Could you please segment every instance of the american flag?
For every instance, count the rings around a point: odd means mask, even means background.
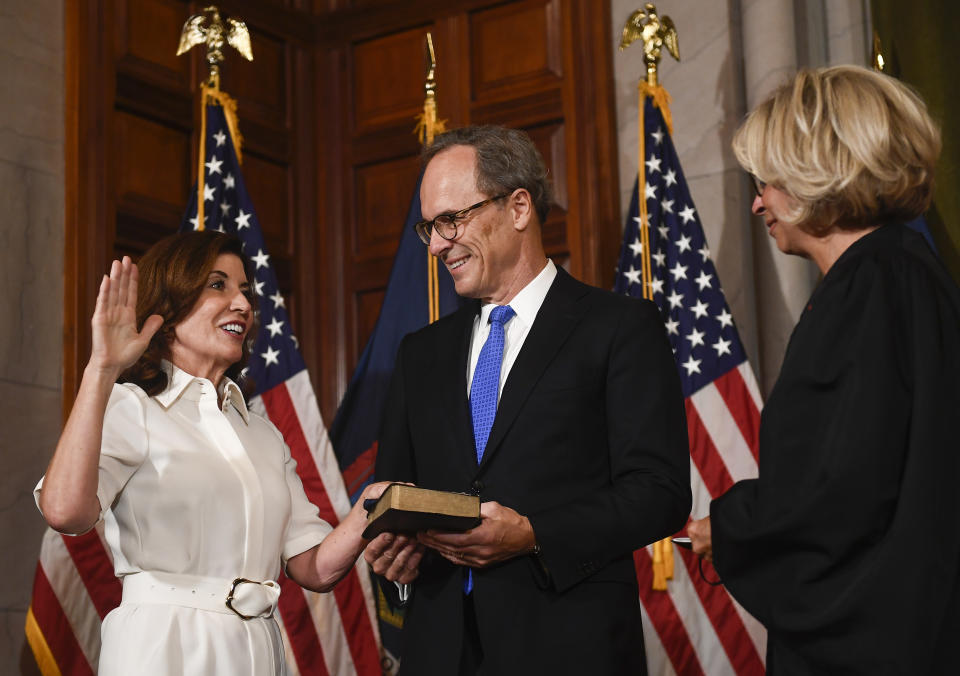
[[[321,518],[334,525],[350,510],[350,503],[289,318],[253,206],[244,181],[222,105],[206,105],[205,160],[202,182],[205,227],[236,234],[243,242],[245,252],[255,264],[254,280],[250,280],[258,297],[260,329],[247,371],[257,385],[255,394],[249,408],[269,418],[280,430],[293,455],[307,496],[319,509]],[[44,539],[26,628],[29,640],[44,674],[95,674],[99,653],[101,619],[120,602],[121,590],[99,528],[79,538],[63,537],[49,530]],[[284,639],[288,669],[292,674],[377,675],[381,674],[378,630],[370,581],[363,559],[329,594],[312,594],[281,574],[282,591],[277,613]],[[180,229],[197,229],[197,189]]]
[[[706,240],[663,115],[650,97],[644,97],[643,164],[633,194],[615,281],[615,291],[643,298],[643,241],[638,188],[642,189],[647,211],[651,292],[662,313],[682,383],[689,433],[694,518],[709,515],[709,502],[739,480],[757,476],[759,410],[761,406],[759,391],[728,308]],[[699,571],[697,557],[687,550],[674,548],[675,572],[666,592],[652,589],[651,553],[649,547],[635,553],[650,674],[763,674],[766,636],[761,625],[741,608],[723,588],[706,583]],[[705,564],[704,573],[715,576],[712,567]]]

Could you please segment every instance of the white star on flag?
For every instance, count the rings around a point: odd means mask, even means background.
[[[254,280],[254,290],[257,296],[263,296],[263,289],[265,282]]]
[[[270,331],[271,337],[274,337],[278,334],[282,333],[282,327],[284,322],[279,320],[275,317],[270,324],[268,324],[265,328]]]
[[[691,238],[685,235],[679,238],[677,241],[678,252],[682,253],[691,249]]]
[[[274,308],[285,307],[285,302],[279,290],[273,294],[268,298],[274,303]]]
[[[257,255],[252,257],[251,260],[256,263],[256,269],[260,269],[262,267],[268,267],[269,256],[260,248]]]
[[[672,309],[681,307],[682,303],[683,295],[674,290],[671,295],[666,298],[670,304]]]
[[[717,342],[713,344],[713,348],[717,351],[717,356],[719,357],[725,354],[731,354],[730,346],[732,342],[719,337]]]
[[[673,213],[672,206],[675,200],[669,200],[665,199],[660,202],[662,210],[666,213]]]
[[[219,147],[223,146],[226,140],[226,136],[222,129],[212,136],[216,142],[216,146]]]
[[[702,300],[698,299],[696,305],[691,309],[698,318],[708,315],[708,306],[702,302]]]
[[[697,329],[693,329],[689,335],[687,336],[687,340],[689,340],[692,348],[704,344],[703,338],[705,334]]]
[[[235,179],[231,173],[229,173],[223,178],[224,187],[227,189],[233,189],[235,186]]]
[[[214,201],[214,189],[205,183],[203,188],[204,196],[204,201]]]
[[[218,173],[222,173],[221,167],[223,162],[214,156],[210,161],[205,164],[210,174]]]
[[[698,251],[702,258],[702,261],[705,262],[707,261],[710,255],[710,251],[705,243]]]
[[[717,316],[717,320],[720,322],[721,328],[729,326],[732,327],[733,323],[732,320],[732,316],[725,307],[724,310]]]
[[[652,199],[656,199],[656,187],[652,186],[648,183],[645,183],[645,199],[649,200]]]
[[[192,225],[194,229],[195,230],[199,229],[198,220],[198,216],[194,216],[194,217],[189,219],[189,221]],[[207,221],[207,217],[205,214],[204,219],[204,226],[206,226]]]
[[[661,161],[659,157],[652,155],[649,160],[645,162],[648,172],[661,172],[660,167]]]
[[[674,281],[677,281],[681,279],[686,279],[686,274],[687,266],[682,266],[678,260],[674,267],[670,271],[674,278]]]
[[[268,346],[267,351],[261,354],[261,356],[265,362],[265,366],[269,366],[271,364],[279,364],[278,357],[280,353],[278,350],[274,350],[272,346]]]
[[[678,215],[682,218],[684,224],[687,224],[693,221],[694,219],[695,210],[691,206],[687,205],[684,209],[680,211]]]
[[[223,216],[226,217],[229,213],[231,206],[228,202],[224,201],[220,203],[220,208]]]
[[[662,251],[658,251],[651,256],[656,262],[659,267],[663,267],[665,265],[666,257],[665,253]]]
[[[664,280],[660,278],[655,278],[650,281],[650,286],[652,293],[657,294],[662,294],[663,290]]]
[[[653,137],[657,145],[662,144],[662,140],[664,135],[662,128],[658,128],[656,132],[651,133],[651,137]]]
[[[625,277],[632,283],[639,284],[640,282],[641,271],[635,269],[632,265],[629,271],[624,272]]]
[[[242,230],[242,229],[250,226],[249,220],[253,213],[245,213],[241,208],[238,215],[235,220],[236,225],[238,230]]]
[[[669,169],[664,175],[664,177],[666,188],[676,184],[676,173],[673,169]]]
[[[700,366],[701,360],[695,360],[691,354],[688,358],[688,360],[681,365],[687,370],[688,377],[694,373],[700,373]]]
[[[643,246],[639,239],[637,239],[628,247],[632,250],[635,257],[639,257],[643,251]]]
[[[673,335],[679,335],[678,329],[679,325],[679,322],[671,317],[665,321],[665,326],[668,334]]]
[[[700,274],[695,281],[698,284],[700,292],[711,285],[712,275],[707,274],[705,270],[701,270]]]

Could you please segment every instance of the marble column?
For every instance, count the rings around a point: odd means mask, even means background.
[[[61,386],[64,195],[63,6],[59,0],[5,0],[0,6],[0,163],[0,207],[3,215],[0,230],[0,297],[0,409],[4,414],[0,446],[0,666],[0,674],[21,673],[20,661],[25,642],[24,625],[44,525],[32,498],[32,488],[43,472],[57,438],[61,420]]]

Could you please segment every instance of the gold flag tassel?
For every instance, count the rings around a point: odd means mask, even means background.
[[[423,147],[429,146],[437,135],[446,131],[445,120],[437,120],[436,87],[435,73],[436,67],[436,61],[432,39],[432,35],[429,31],[426,36],[427,46],[428,69],[425,84],[425,99],[422,113],[416,117],[417,124],[414,131]],[[435,322],[439,317],[439,296],[438,263],[437,257],[427,252],[428,308],[429,323]]]
[[[207,119],[206,110],[208,105],[215,104],[220,105],[223,109],[238,163],[242,164],[242,137],[239,130],[236,101],[226,93],[221,91],[217,83],[213,85],[201,84],[200,109],[200,135],[198,151],[197,206],[197,230],[205,230],[204,189],[206,185],[205,162],[205,151],[207,131]]]
[[[621,52],[636,40],[642,40],[646,70],[646,78],[640,80],[638,87],[638,186],[639,226],[642,249],[641,261],[642,283],[642,294],[645,299],[652,299],[652,269],[650,261],[650,243],[649,222],[645,194],[645,104],[647,96],[651,98],[654,106],[660,109],[668,132],[672,136],[672,120],[669,109],[670,96],[659,83],[657,70],[663,46],[676,60],[680,59],[677,32],[670,16],[659,16],[653,3],[646,3],[643,9],[636,10],[628,18],[623,30],[619,47]],[[667,590],[667,580],[673,579],[674,568],[672,543],[668,537],[653,544],[653,576],[652,589],[663,591]]]

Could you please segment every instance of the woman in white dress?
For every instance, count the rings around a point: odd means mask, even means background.
[[[84,533],[104,518],[105,534],[123,590],[122,603],[103,620],[100,674],[282,674],[285,670],[283,647],[274,614],[280,591],[276,581],[283,566],[287,576],[308,589],[328,592],[351,568],[367,543],[361,536],[366,521],[361,499],[335,529],[321,519],[305,494],[288,449],[276,427],[247,408],[236,379],[253,343],[255,319],[250,267],[236,238],[214,232],[196,232],[167,237],[144,255],[139,270],[127,257],[114,263],[102,281],[92,322],[93,349],[73,408],[46,473],[35,490],[39,507],[50,526],[63,533]],[[400,571],[409,566],[408,582],[415,577],[420,553],[416,544],[386,535]],[[387,483],[369,485],[362,498],[379,497]],[[144,276],[139,302],[138,275]]]

